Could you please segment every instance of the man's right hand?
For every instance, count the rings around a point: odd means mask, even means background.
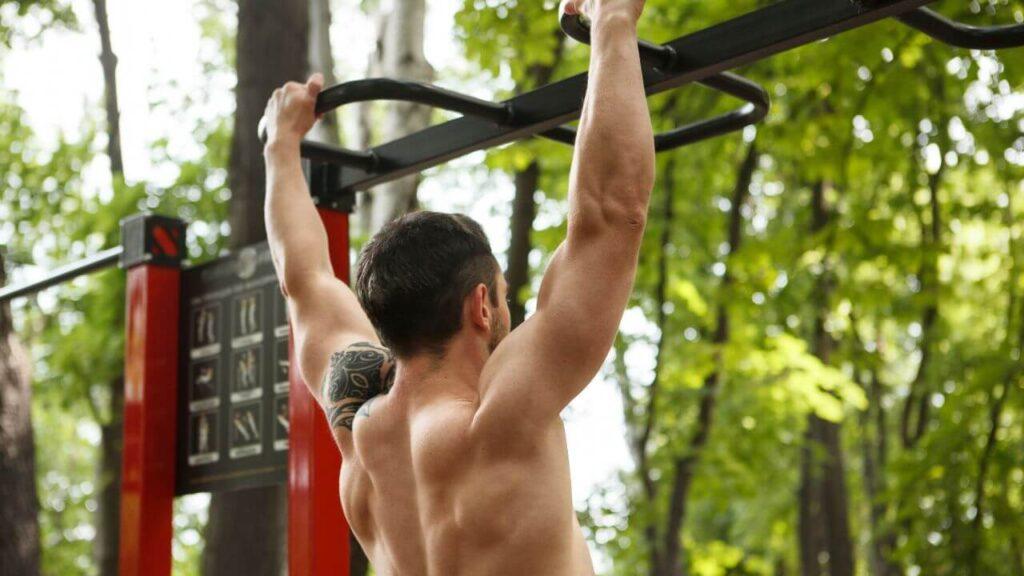
[[[264,119],[267,132],[267,146],[279,141],[297,145],[317,120],[315,109],[317,97],[323,87],[323,76],[317,72],[311,76],[305,84],[290,82],[275,90],[269,100],[264,113]]]
[[[609,16],[624,16],[634,24],[639,20],[645,5],[645,0],[563,0],[560,12],[571,15],[580,14],[595,22]]]

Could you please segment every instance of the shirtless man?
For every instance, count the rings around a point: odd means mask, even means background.
[[[322,82],[316,74],[305,84],[291,83],[276,91],[268,104],[266,223],[275,266],[289,305],[301,374],[321,401],[342,454],[340,498],[351,528],[379,575],[592,576],[592,562],[572,505],[566,441],[560,411],[594,379],[609,351],[632,288],[654,175],[654,149],[637,48],[636,25],[645,0],[570,0],[569,12],[584,10],[591,19],[593,44],[589,82],[570,179],[568,233],[546,270],[534,315],[510,334],[507,286],[481,227],[466,216],[419,212],[386,225],[364,248],[358,265],[356,295],[332,275],[325,234],[300,170],[299,141],[315,122],[314,103]]]

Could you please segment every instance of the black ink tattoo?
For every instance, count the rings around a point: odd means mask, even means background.
[[[370,417],[369,404],[372,399],[389,391],[394,381],[394,358],[388,349],[365,342],[359,342],[331,355],[329,368],[323,384],[322,393],[325,409],[332,428],[344,428],[352,430],[355,415]]]

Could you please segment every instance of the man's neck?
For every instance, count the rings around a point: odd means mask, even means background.
[[[439,357],[428,352],[404,359],[398,359],[395,383],[393,391],[398,395],[414,399],[424,397],[452,396],[460,398],[476,399],[479,393],[478,385],[479,377],[490,354],[489,349],[476,338],[457,335],[448,344],[443,355]]]

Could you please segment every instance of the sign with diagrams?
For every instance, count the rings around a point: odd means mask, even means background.
[[[286,478],[289,425],[288,402],[290,362],[288,316],[266,243],[241,250],[237,254],[182,271],[182,336],[180,360],[179,425],[176,490],[178,494],[230,490],[282,483]]]

